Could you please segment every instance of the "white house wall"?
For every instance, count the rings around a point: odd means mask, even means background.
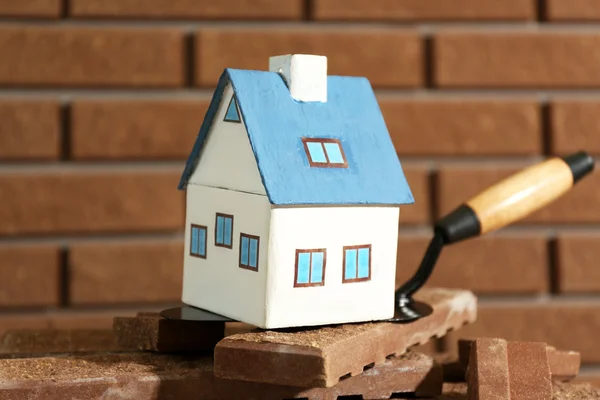
[[[391,318],[394,312],[394,294],[399,211],[398,207],[291,207],[287,208],[273,208],[271,216],[269,270],[267,281],[267,328],[325,324]],[[326,248],[325,286],[303,287],[294,287],[296,249],[315,249]],[[343,283],[343,246],[371,244],[371,281]]]
[[[222,99],[202,151],[199,162],[189,180],[189,184],[199,184],[207,186],[224,188],[251,193],[266,194],[252,149],[246,132],[246,128],[243,121],[239,123],[235,122],[223,121],[233,93],[231,85],[227,84]]]
[[[270,209],[270,204],[266,196],[189,184],[187,188],[187,213],[186,217],[183,290],[182,302],[255,325],[264,325],[265,317],[265,305]],[[259,236],[258,272],[239,268],[240,246],[240,232],[252,235]],[[215,246],[216,212],[233,215],[232,249]],[[190,240],[191,224],[195,224],[207,226],[207,250],[206,259],[190,256]]]

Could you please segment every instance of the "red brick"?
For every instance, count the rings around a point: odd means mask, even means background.
[[[72,305],[149,302],[177,302],[181,298],[183,262],[183,243],[177,242],[106,243],[84,244],[75,245],[70,249],[69,260],[71,277],[70,284],[70,300]]]
[[[22,17],[45,18],[57,18],[61,15],[62,4],[61,0],[0,0],[0,15],[7,17]]]
[[[497,235],[470,240],[444,248],[428,284],[429,287],[463,288],[471,290],[479,294],[518,294],[547,292],[549,288],[548,267],[548,254],[546,240],[543,236],[522,235]],[[431,237],[408,235],[402,234],[398,242],[398,255],[396,281],[397,287],[408,280],[419,266]]]
[[[486,163],[483,167],[477,164],[465,165],[444,166],[440,169],[438,177],[439,211],[440,215],[444,215],[459,205],[465,202],[492,185],[524,168],[528,164],[498,164]],[[600,201],[600,173],[597,168],[591,175],[586,177],[572,189],[553,203],[541,209],[521,222],[527,224],[535,224],[548,223],[565,224],[574,223],[587,224],[600,221],[600,208],[596,206]]]
[[[265,20],[297,20],[302,18],[304,5],[302,0],[288,0],[284,1],[274,0],[223,0],[219,1],[207,0],[155,0],[151,2],[144,0],[71,0],[70,12],[72,16],[79,17],[139,18],[176,19],[231,19],[250,20],[254,19]]]
[[[598,260],[600,260],[600,235],[596,234],[587,235],[563,234],[557,238],[557,256],[559,283],[559,288],[561,292],[573,292],[577,293],[594,292],[600,292],[600,271],[598,267]]]
[[[575,383],[588,383],[596,387],[600,388],[600,372],[596,371],[591,372],[579,374],[573,381]]]
[[[44,246],[1,246],[0,251],[0,307],[37,306],[49,306],[58,305],[60,301],[60,276],[59,251],[58,247]]]
[[[181,230],[184,219],[184,201],[183,192],[177,191],[177,185],[180,174],[179,168],[175,169],[170,168],[144,172],[115,171],[111,172],[88,172],[84,170],[76,172],[46,172],[42,171],[0,174],[0,231],[0,235],[112,232],[165,231]]]
[[[324,55],[328,57],[328,74],[335,75],[367,76],[375,87],[418,87],[423,83],[422,44],[418,33],[412,30],[389,28],[362,28],[344,29],[335,27],[325,28],[299,28],[266,28],[244,29],[210,28],[199,30],[196,39],[196,83],[201,86],[214,85],[225,68],[268,70],[268,61],[270,56],[293,53],[303,53]]]
[[[18,54],[18,57],[5,57],[0,66],[0,85],[81,86],[132,86],[167,87],[182,86],[184,79],[184,53],[183,32],[172,29],[63,28],[31,26],[25,27],[16,25],[11,27],[6,26],[0,29],[0,54]]]
[[[0,340],[7,330],[20,330],[24,329],[28,330],[39,329],[112,329],[113,319],[116,316],[135,316],[140,309],[116,309],[92,310],[75,310],[63,309],[58,311],[40,312],[21,314],[10,314],[0,315]],[[156,306],[149,308],[145,308],[146,311],[158,312],[173,305],[167,304],[163,306]]]
[[[600,303],[592,300],[586,301],[565,300],[561,301],[517,303],[518,301],[486,303],[480,302],[478,306],[478,314],[476,322],[450,334],[446,339],[451,350],[456,351],[456,342],[458,338],[491,337],[500,337],[507,340],[543,342],[559,349],[565,349],[581,352],[582,363],[589,363],[600,362],[600,350],[597,333],[600,328]]]
[[[600,140],[597,139],[600,135],[600,101],[559,100],[551,103],[550,112],[550,128],[552,135],[551,143],[553,153],[562,155],[584,150],[592,154],[600,154]]]
[[[487,99],[466,99],[462,98],[425,100],[409,100],[380,97],[380,105],[397,152],[401,155],[424,155],[447,156],[472,155],[519,155],[540,154],[542,145],[540,112],[536,101],[532,99],[491,100]]]
[[[571,0],[567,1],[561,0],[546,0],[546,14],[547,20],[554,21],[591,21],[600,20],[600,0]]]
[[[400,225],[431,224],[430,211],[431,207],[430,203],[431,199],[430,188],[430,173],[427,167],[411,164],[403,163],[402,166],[408,183],[409,183],[415,202],[414,204],[401,207],[400,216]]]
[[[600,87],[600,76],[597,72],[600,68],[600,58],[596,57],[594,50],[600,46],[600,34],[585,32],[523,32],[516,31],[472,32],[447,32],[438,34],[434,39],[435,85],[446,88],[455,87],[522,88],[581,88]]]
[[[35,314],[12,314],[0,315],[0,340],[4,336],[5,332],[11,330],[20,330],[25,329],[29,330],[40,329],[49,329],[51,326],[46,314],[42,313],[37,313]]]
[[[14,99],[0,101],[0,139],[0,160],[11,160],[30,159],[51,160],[60,158],[61,123],[60,118],[60,105],[55,101],[25,101]]]
[[[76,159],[186,159],[193,145],[208,105],[208,101],[107,101],[81,100],[74,103],[72,109],[72,155]]]
[[[360,0],[315,0],[313,18],[317,20],[376,21],[420,21],[424,20],[447,21],[473,20],[477,21],[502,20],[532,20],[536,18],[536,8],[534,0],[507,0],[503,1],[491,0],[374,0],[367,2]]]

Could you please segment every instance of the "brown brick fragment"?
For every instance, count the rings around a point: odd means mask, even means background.
[[[197,33],[195,49],[196,63],[196,84],[203,86],[215,85],[224,68],[268,70],[268,61],[270,56],[293,53],[303,53],[324,55],[328,57],[328,75],[366,76],[375,87],[418,87],[423,83],[422,62],[422,43],[416,31],[402,29],[364,28],[348,29],[332,28],[275,28],[251,29],[205,28]]]
[[[41,306],[55,306],[60,304],[60,281],[59,248],[52,246],[0,246],[0,307]]]
[[[511,395],[509,385],[509,380],[511,384],[514,379],[509,379],[509,368],[507,344],[505,340],[499,339],[490,339],[484,338],[475,340],[471,344],[469,366],[467,372],[468,394],[468,398],[472,400],[511,400]]]
[[[18,330],[36,330],[40,329],[71,330],[108,330],[112,329],[113,319],[115,315],[126,316],[132,316],[136,315],[136,311],[121,308],[115,309],[91,310],[80,310],[62,309],[55,311],[43,311],[18,314],[14,313],[4,314],[0,315],[0,342],[2,337],[7,331]],[[173,306],[171,303],[163,306],[156,306],[147,310],[156,312]]]
[[[399,155],[425,155],[448,156],[471,155],[519,155],[540,154],[542,145],[539,107],[535,100],[515,99],[507,100],[467,99],[461,98],[425,100],[409,100],[380,97],[380,106],[393,141]]]
[[[529,302],[520,304],[516,301],[504,302],[497,301],[492,303],[480,302],[478,309],[477,321],[473,324],[466,326],[458,332],[449,334],[446,338],[446,345],[451,352],[457,353],[456,345],[458,338],[500,337],[512,341],[520,341],[543,342],[559,349],[567,349],[580,352],[582,363],[589,363],[600,362],[600,350],[597,344],[597,333],[600,329],[600,303],[590,300],[556,300],[544,303],[538,303]]]
[[[173,87],[182,85],[184,78],[183,32],[172,29],[129,29],[83,28],[22,27],[16,25],[11,27],[5,26],[0,29],[0,54],[18,54],[18,57],[5,57],[0,66],[0,85],[79,86],[94,86]]]
[[[546,0],[546,16],[548,21],[595,21],[600,20],[600,0],[571,0],[567,1],[561,0]]]
[[[119,344],[125,348],[161,352],[188,352],[212,350],[219,340],[225,336],[225,322],[212,322],[208,323],[202,322],[166,319],[159,316],[139,316],[133,317],[114,317],[113,328]]]
[[[206,0],[155,0],[151,2],[144,0],[71,0],[70,12],[72,16],[79,17],[139,18],[174,19],[233,19],[250,20],[254,19],[265,20],[297,20],[303,18],[303,0],[288,0],[284,1],[272,0],[222,0],[218,1]]]
[[[176,188],[180,173],[180,168],[139,172],[120,171],[116,172],[88,172],[83,169],[76,172],[37,172],[7,173],[0,174],[0,231],[0,235],[60,233],[160,231],[181,230],[184,218],[184,204],[182,192],[178,192]]]
[[[42,355],[46,355],[50,353],[81,353],[107,351],[109,352],[123,350],[118,345],[114,333],[110,330],[90,330],[86,329],[72,330],[40,329],[42,330],[16,330],[7,332],[0,340],[0,358],[3,354],[18,355],[32,357],[36,354]]]
[[[503,179],[521,170],[530,164],[512,165],[487,163],[481,167],[475,164],[467,165],[441,166],[438,176],[439,215],[445,215],[457,206],[467,201],[482,191]],[[594,206],[600,202],[600,173],[596,167],[595,171],[578,183],[574,188],[551,204],[536,212],[520,222],[526,224],[553,223],[560,224],[579,223],[588,224],[600,221],[600,207]]]
[[[431,287],[463,288],[471,290],[478,294],[499,294],[540,293],[547,292],[549,288],[548,265],[548,254],[546,240],[543,236],[521,235],[497,235],[473,239],[444,248],[436,267],[427,285]],[[420,264],[431,237],[404,234],[399,237],[396,276],[396,286],[398,287],[412,276]]]
[[[569,381],[576,377],[579,371],[580,363],[581,358],[579,352],[558,350],[551,346],[546,346],[547,358],[552,380],[557,381]],[[460,339],[458,342],[458,375],[464,375],[467,369],[471,355],[472,344],[478,340],[499,340],[497,339]],[[455,357],[449,357],[449,360],[455,360]]]
[[[111,101],[79,100],[72,105],[72,139],[71,150],[74,159],[186,159],[191,150],[208,106],[208,101],[131,101],[119,100]]]
[[[198,398],[218,400],[245,399],[279,400],[283,398],[301,398],[315,400],[329,400],[343,397],[388,398],[394,393],[417,393],[418,397],[440,394],[442,387],[440,368],[431,358],[417,353],[411,353],[392,359],[372,368],[357,376],[346,379],[335,387],[306,389],[297,387],[261,384],[232,380],[219,379],[214,376],[211,356],[173,355],[137,352],[133,353],[102,353],[90,355],[68,355],[60,357],[0,359],[0,388],[4,397],[12,399],[33,398],[53,399],[74,398],[97,399],[114,393],[121,398],[149,399],[161,397],[185,400]]]
[[[71,247],[69,255],[70,277],[70,300],[72,305],[148,302],[176,302],[180,300],[183,268],[183,244],[179,241],[168,242],[110,243],[78,244]]]
[[[414,204],[402,206],[400,213],[400,225],[430,224],[431,220],[430,214],[431,206],[430,173],[429,168],[413,164],[403,163],[402,165],[407,181],[410,186],[415,202]]]
[[[536,18],[536,9],[534,0],[507,0],[500,2],[493,0],[378,0],[367,2],[359,0],[315,0],[314,5],[313,18],[317,20],[374,21],[413,21],[432,20],[436,21],[485,20],[531,20]]]
[[[60,143],[61,137],[60,128],[60,105],[54,101],[26,101],[11,99],[9,100],[0,100],[0,138],[0,160],[54,160],[60,158]]]
[[[558,100],[552,102],[550,108],[550,130],[552,134],[552,138],[550,142],[552,146],[552,152],[556,154],[564,155],[584,150],[591,154],[600,154],[600,140],[598,140],[600,123],[600,102],[596,101]]]
[[[444,87],[532,88],[536,87],[549,88],[581,88],[600,87],[600,75],[596,74],[600,66],[600,59],[596,58],[591,50],[600,46],[600,35],[586,32],[537,32],[495,31],[490,33],[444,32],[436,36],[434,45],[435,75],[434,79],[437,86]]]
[[[552,400],[552,387],[545,343],[508,342],[507,346],[510,394],[511,399]]]
[[[50,322],[46,315],[41,313],[31,314],[16,314],[12,313],[10,314],[0,315],[0,339],[5,335],[7,331],[21,329],[46,329],[50,328]]]
[[[61,0],[0,0],[0,15],[6,17],[22,17],[45,18],[58,18],[61,14],[62,4]]]
[[[550,368],[552,379],[558,381],[569,381],[575,378],[578,374],[581,361],[581,357],[580,353],[572,351],[564,351],[558,350],[551,346],[547,346],[547,351],[548,363]]]
[[[373,364],[377,366],[384,362],[388,356],[402,354],[413,345],[427,342],[431,338],[444,336],[447,331],[459,328],[476,317],[476,300],[472,293],[462,290],[438,289],[423,289],[416,294],[415,298],[432,306],[433,314],[408,324],[353,324],[330,327],[320,327],[297,331],[259,331],[229,336],[218,343],[215,349],[215,374],[219,377],[256,382],[284,384],[306,387],[332,387],[340,382],[340,377],[349,376],[356,376],[362,373],[365,366]]]
[[[560,234],[557,240],[557,259],[559,283],[559,290],[563,293],[592,293],[600,291],[600,271],[598,267],[598,261],[600,258],[600,235],[592,234]]]

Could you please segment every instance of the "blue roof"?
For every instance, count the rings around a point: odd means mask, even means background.
[[[274,72],[226,69],[221,77],[191,153],[188,159],[179,184],[179,189],[184,189],[197,163],[202,147],[219,106],[226,83],[231,82],[242,118],[247,128],[249,139],[269,201],[276,205],[322,204],[412,204],[414,200],[369,81],[365,78],[355,77],[328,76],[327,102],[299,102],[293,99],[282,77]],[[310,167],[301,137],[314,138],[335,138],[340,140],[349,168],[328,168]]]

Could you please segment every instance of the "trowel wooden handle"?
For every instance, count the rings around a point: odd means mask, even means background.
[[[455,210],[437,223],[435,227],[442,235],[446,244],[456,242],[501,228],[523,218],[548,204],[568,191],[575,183],[588,174],[594,169],[594,161],[587,153],[581,152],[562,158],[556,157],[527,168],[489,188]]]

